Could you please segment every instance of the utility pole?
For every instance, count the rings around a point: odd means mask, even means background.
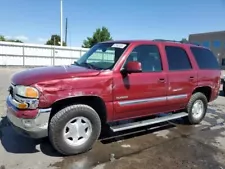
[[[61,39],[60,45],[63,46],[63,0],[59,0],[61,1],[61,6],[60,4],[61,8],[60,12],[61,16],[61,25],[60,23],[61,27],[60,30],[61,28],[61,35],[60,39]]]
[[[68,18],[66,18],[66,22],[65,35],[65,42],[67,45],[67,35],[68,23]]]

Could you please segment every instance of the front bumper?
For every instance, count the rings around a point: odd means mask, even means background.
[[[12,126],[16,131],[25,136],[27,136],[33,138],[40,138],[47,137],[48,135],[48,125],[51,109],[51,108],[44,109],[40,109],[30,110],[27,112],[26,111],[28,110],[20,110],[15,107],[15,101],[10,95],[7,99],[7,117]],[[38,111],[37,115],[33,118],[21,118],[20,115],[24,112],[33,114],[31,113],[33,112],[34,114]]]

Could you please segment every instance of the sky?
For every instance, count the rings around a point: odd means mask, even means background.
[[[74,46],[78,47],[82,45],[83,40],[92,35],[97,28],[104,26],[108,28],[114,40],[141,39],[168,39],[179,40],[183,38],[188,38],[188,35],[192,33],[196,33],[225,30],[225,0],[156,0],[73,0],[64,0],[64,28],[65,26],[65,18],[68,17],[68,46]],[[0,35],[3,35],[7,38],[18,38],[25,42],[43,44],[49,39],[52,34],[60,34],[60,0],[0,0]]]

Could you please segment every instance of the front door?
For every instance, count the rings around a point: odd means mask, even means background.
[[[160,52],[159,51],[158,46],[154,45],[137,45],[133,50],[128,57],[124,65],[130,61],[139,61],[142,66],[142,72],[123,75],[120,73],[115,73],[113,83],[114,81],[113,95],[115,115],[115,120],[119,120],[129,118],[139,117],[165,111],[166,109],[167,97],[166,99],[167,89],[167,78],[166,74],[163,69]]]

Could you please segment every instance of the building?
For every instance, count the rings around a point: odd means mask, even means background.
[[[222,69],[225,69],[225,31],[218,31],[216,32],[210,32],[194,34],[190,34],[189,37],[189,41],[193,43],[197,43],[198,44],[206,47],[211,49],[218,59],[219,64],[220,64]]]

